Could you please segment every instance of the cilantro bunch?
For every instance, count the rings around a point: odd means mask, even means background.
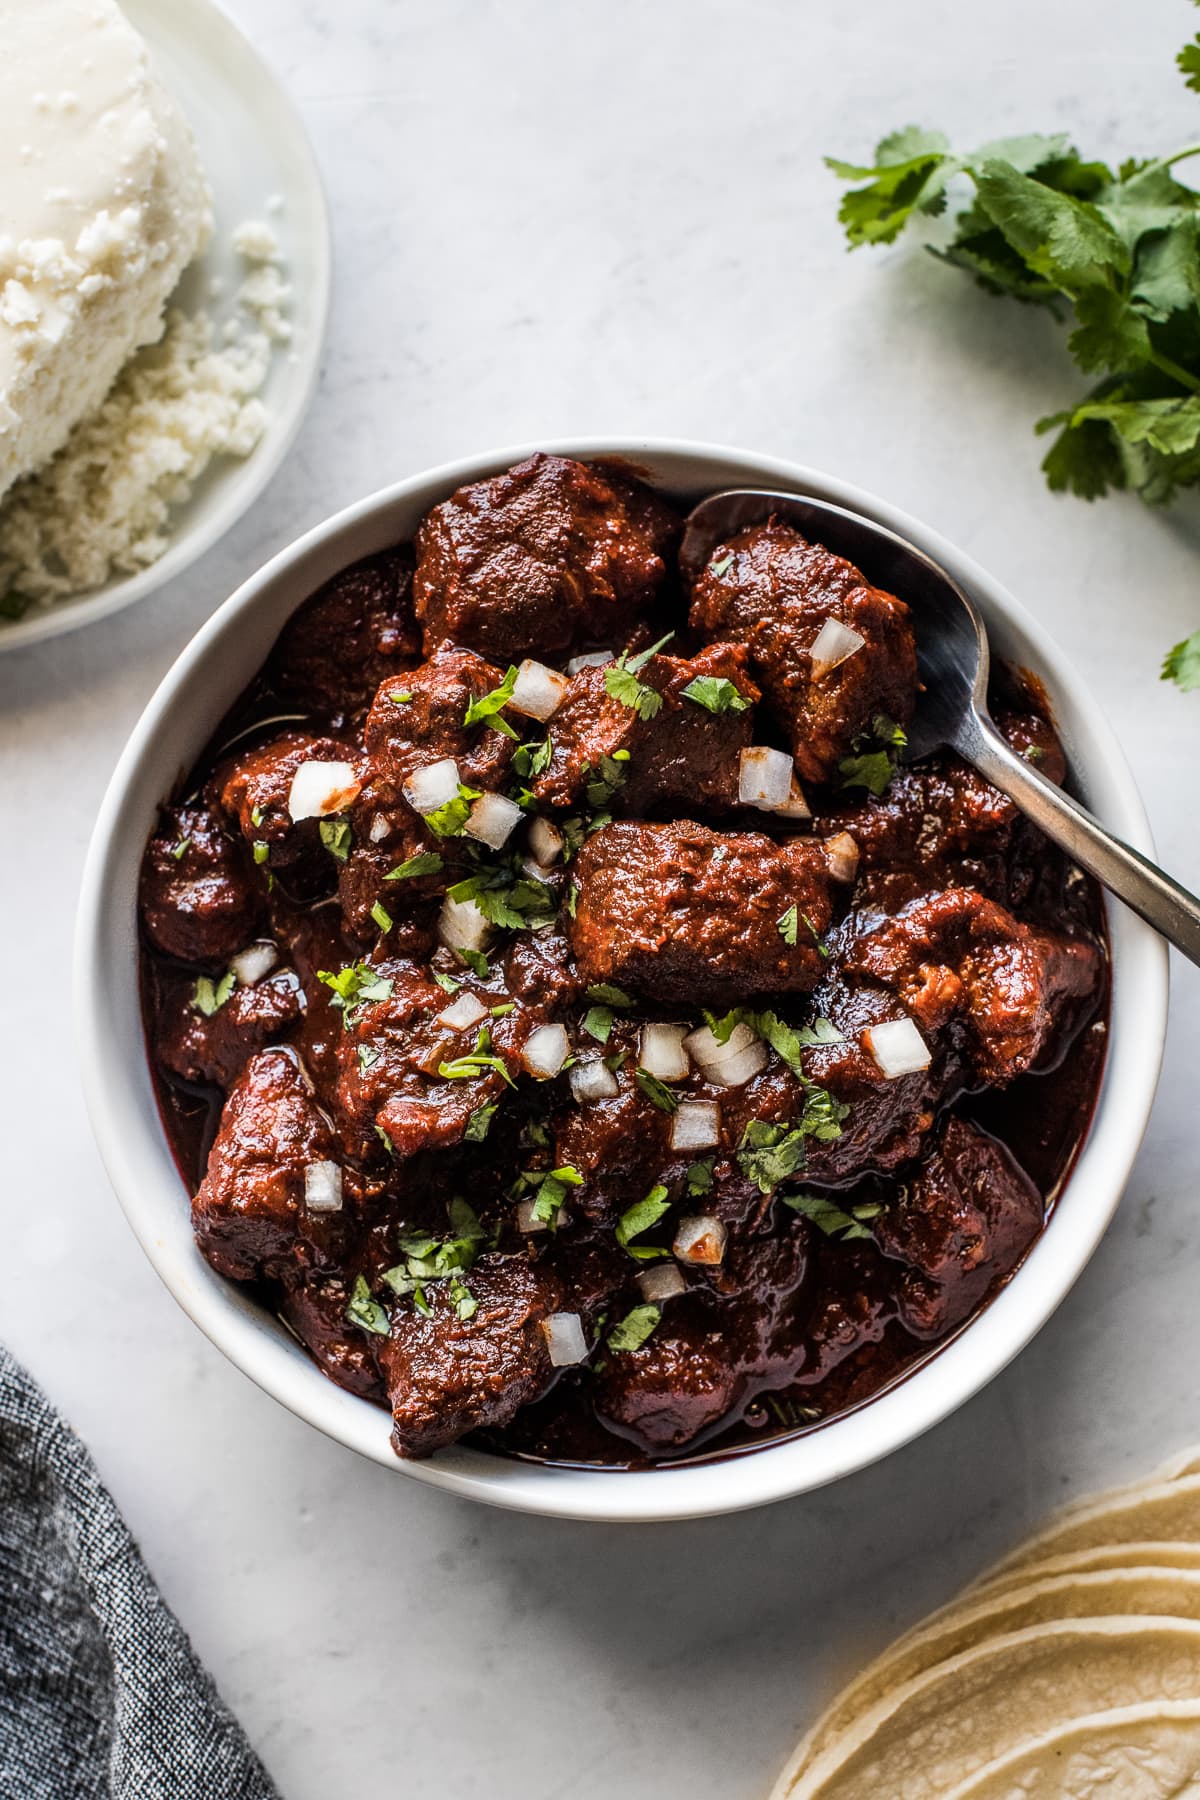
[[[994,141],[969,154],[954,152],[943,134],[909,125],[880,141],[870,166],[825,159],[832,172],[853,185],[838,210],[851,247],[892,242],[911,223],[946,212],[951,179],[966,178],[973,196],[955,218],[948,244],[928,247],[940,260],[969,272],[988,292],[1041,306],[1072,325],[1067,348],[1090,384],[1071,407],[1038,420],[1036,430],[1054,436],[1042,464],[1050,488],[1091,500],[1112,490],[1131,489],[1149,504],[1166,504],[1181,490],[1200,485],[1200,195],[1175,178],[1176,166],[1200,152],[1198,143],[1152,161],[1131,158],[1116,168],[1082,157],[1065,135],[1030,135]],[[1200,687],[1199,631],[1169,653],[1162,672],[1185,689]],[[1188,86],[1200,93],[1200,33],[1177,58]]]

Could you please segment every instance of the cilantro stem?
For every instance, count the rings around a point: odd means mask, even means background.
[[[1137,171],[1137,180],[1141,179],[1146,175],[1170,168],[1177,162],[1200,154],[1200,143],[1183,148],[1148,164],[1145,168]]]
[[[1200,394],[1200,380],[1176,362],[1155,349],[1151,348],[1148,360],[1160,371],[1186,388],[1192,393]]]

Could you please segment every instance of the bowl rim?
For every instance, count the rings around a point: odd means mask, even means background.
[[[257,1304],[210,1269],[177,1221],[181,1186],[158,1115],[139,1027],[137,1072],[120,1054],[119,969],[136,969],[137,934],[131,908],[114,907],[112,898],[134,882],[151,815],[131,792],[139,780],[161,799],[164,763],[159,739],[171,739],[173,717],[205,659],[239,641],[295,569],[368,522],[406,503],[426,507],[464,483],[498,472],[538,450],[587,459],[622,458],[633,464],[681,463],[720,465],[713,483],[779,486],[820,496],[869,516],[916,542],[975,593],[994,628],[1013,629],[1057,703],[1071,710],[1073,771],[1104,821],[1144,853],[1155,853],[1147,816],[1127,762],[1101,709],[1044,628],[998,583],[936,533],[900,509],[840,479],[784,459],[686,438],[596,436],[510,446],[441,464],[380,489],[314,526],[252,573],[196,632],[158,685],[125,745],[99,809],[83,873],[74,946],[75,1034],[85,1102],[102,1159],[126,1218],[160,1277],[190,1317],[239,1369],[299,1417],[379,1465],[465,1497],[532,1514],[611,1522],[663,1521],[734,1512],[811,1491],[875,1462],[930,1430],[991,1381],[1047,1321],[1085,1268],[1116,1208],[1149,1118],[1166,1037],[1168,949],[1148,925],[1109,900],[1112,988],[1107,1062],[1091,1126],[1054,1213],[1028,1257],[998,1296],[930,1360],[859,1408],[804,1432],[725,1459],[635,1472],[526,1463],[456,1444],[424,1462],[401,1461],[390,1448],[386,1410],[340,1390]],[[224,689],[211,704],[214,725],[233,697]],[[331,573],[365,551],[331,562]],[[244,671],[247,681],[266,650]]]

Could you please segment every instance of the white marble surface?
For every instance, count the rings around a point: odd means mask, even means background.
[[[562,432],[658,432],[738,442],[828,467],[913,509],[969,550],[1046,618],[1119,724],[1169,865],[1200,887],[1194,796],[1200,707],[1155,680],[1160,651],[1198,622],[1199,512],[1156,517],[1126,499],[1090,507],[1045,492],[1029,423],[1075,390],[1053,322],[990,300],[912,249],[844,255],[820,153],[862,154],[882,130],[916,117],[968,141],[1022,128],[1068,128],[1099,153],[1159,152],[1196,136],[1196,107],[1171,70],[1192,10],[1160,0],[1135,12],[1113,0],[1001,0],[985,10],[937,0],[830,7],[793,0],[614,0],[588,7],[541,0],[230,0],[231,9],[297,95],[326,172],[337,226],[337,295],[321,392],[296,451],[258,509],[186,581],[115,622],[0,661],[5,1178],[0,1194],[0,1327],[92,1444],[163,1586],[290,1800],[369,1792],[531,1800],[757,1795],[820,1699],[867,1651],[950,1590],[1068,1493],[1135,1472],[1200,1430],[1196,1082],[1200,1035],[1195,971],[1178,970],[1171,1041],[1156,1116],[1118,1219],[1086,1276],[1035,1345],[971,1406],[905,1454],[817,1496],[732,1520],[619,1531],[517,1518],[458,1503],[355,1459],[288,1416],[222,1360],[162,1290],[124,1225],[93,1150],[72,1067],[67,954],[79,868],[97,802],[123,739],[159,676],[215,602],[295,531],[386,480],[465,451]]]

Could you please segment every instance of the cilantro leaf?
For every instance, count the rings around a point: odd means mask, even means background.
[[[702,675],[695,678],[681,690],[682,697],[691,701],[716,715],[728,712],[738,713],[748,710],[749,703],[730,679]]]
[[[677,1096],[658,1078],[640,1066],[635,1069],[635,1078],[638,1086],[644,1095],[656,1109],[665,1113],[672,1114],[677,1111],[679,1104]]]
[[[436,852],[429,851],[412,856],[393,869],[383,878],[387,881],[398,881],[439,872],[443,866],[443,858]]]
[[[433,811],[423,815],[423,823],[439,837],[460,836],[471,811],[471,804],[481,797],[481,791],[472,789],[460,784],[457,796]]]
[[[871,732],[860,735],[853,740],[851,756],[840,761],[839,766],[843,788],[862,786],[879,798],[886,790],[897,765],[899,752],[905,747],[907,740],[904,729],[886,715],[880,714],[873,719]]]
[[[319,835],[322,844],[335,860],[342,863],[347,861],[352,843],[352,828],[348,820],[322,819],[319,823]]]
[[[582,1022],[582,1029],[601,1045],[606,1045],[610,1036],[615,1017],[611,1008],[602,1006],[592,1006],[584,1016]]]
[[[655,645],[631,658],[624,650],[614,662],[606,666],[604,672],[604,685],[609,696],[634,711],[643,722],[648,722],[658,715],[663,705],[662,695],[637,679],[638,674],[674,633],[670,633]]]
[[[1175,646],[1168,654],[1163,664],[1162,678],[1172,680],[1185,692],[1200,688],[1200,629]]]
[[[644,1304],[635,1307],[608,1332],[606,1341],[609,1348],[618,1352],[631,1352],[640,1348],[654,1332],[661,1320],[661,1309],[657,1305]]]
[[[498,1108],[497,1102],[474,1109],[470,1115],[464,1134],[464,1141],[470,1143],[483,1142],[488,1136],[492,1121]]]
[[[390,1331],[390,1323],[384,1307],[374,1300],[365,1277],[359,1275],[355,1281],[351,1296],[344,1311],[347,1321],[374,1335],[387,1336]]]
[[[207,976],[200,976],[194,985],[191,1002],[191,1007],[206,1017],[214,1016],[226,1003],[232,994],[237,983],[236,971],[230,969],[215,983]]]
[[[438,1062],[438,1074],[444,1080],[477,1080],[492,1070],[500,1075],[509,1087],[516,1087],[503,1058],[492,1052],[490,1031],[485,1027],[479,1032],[474,1050],[466,1055],[447,1061]]]
[[[595,983],[586,988],[586,994],[589,999],[607,1006],[620,1009],[634,1008],[636,1001],[625,990],[614,984],[606,983]]]
[[[383,905],[381,901],[377,901],[371,907],[370,916],[379,929],[386,935],[392,929],[394,922],[391,916]]]
[[[643,1199],[633,1204],[622,1213],[615,1229],[616,1242],[636,1260],[649,1260],[664,1257],[669,1253],[664,1249],[633,1244],[631,1240],[640,1236],[659,1222],[669,1209],[671,1204],[667,1187],[655,1184]]]
[[[519,734],[507,721],[499,717],[500,712],[511,700],[518,674],[517,666],[512,665],[508,669],[500,685],[489,692],[470,701],[464,716],[464,726],[468,727],[485,721],[514,741],[519,741]]]
[[[350,1027],[364,1006],[388,999],[392,995],[393,981],[381,975],[371,963],[362,962],[345,966],[339,971],[318,970],[318,979],[333,991],[333,1006],[343,1011],[343,1027]]]
[[[777,929],[785,944],[791,947],[797,945],[798,929],[798,907],[793,903],[777,921]]]
[[[526,1176],[526,1181],[537,1181],[538,1185],[532,1202],[532,1216],[535,1221],[554,1227],[570,1187],[583,1185],[584,1178],[574,1167],[567,1165],[552,1170],[544,1174],[532,1173]]]
[[[796,1192],[781,1196],[785,1205],[805,1217],[826,1235],[846,1240],[872,1238],[867,1222],[882,1211],[882,1206],[876,1203],[860,1203],[845,1211],[828,1197],[806,1192]]]

